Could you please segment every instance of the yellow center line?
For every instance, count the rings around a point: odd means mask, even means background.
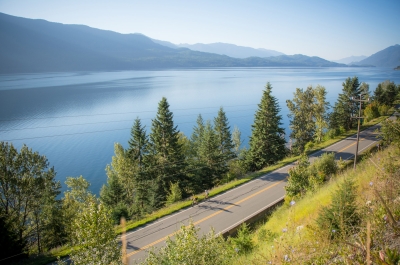
[[[235,206],[246,201],[271,188],[283,182],[285,180],[281,180],[281,181],[274,183],[274,184],[267,187],[241,200],[236,202],[235,203],[224,208],[200,220],[193,223],[195,225],[196,225],[205,221]],[[166,236],[140,248],[126,255],[129,257],[141,251],[149,248],[153,246],[158,243],[159,243],[176,234],[178,232],[176,231]]]
[[[349,145],[342,149],[336,152],[339,153],[351,147],[352,147],[352,146],[357,144],[357,142],[356,140],[353,144]],[[365,139],[365,138],[361,138],[360,141],[366,140]]]

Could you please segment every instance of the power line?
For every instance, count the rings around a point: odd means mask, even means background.
[[[12,129],[8,129],[0,130],[0,132],[13,131],[23,130],[34,129],[40,129],[55,128],[62,127],[79,126],[86,125],[105,124],[109,123],[126,122],[132,122],[132,119],[127,120],[126,118],[126,120],[108,121],[104,121],[88,123],[67,124],[48,126],[32,127],[18,128]],[[186,115],[182,115],[174,116],[174,118],[177,117],[185,117],[189,116],[198,115],[199,114],[188,114]],[[252,109],[246,109],[244,110],[235,110],[229,112],[249,111],[254,110]],[[154,118],[146,118],[144,119],[139,119],[142,120],[150,120]],[[215,113],[203,113],[203,115],[213,114]]]
[[[127,112],[105,113],[92,114],[74,115],[56,116],[29,118],[22,118],[8,119],[4,119],[0,120],[0,122],[11,121],[37,120],[53,119],[68,118],[88,117],[103,116],[119,115],[130,114],[151,113],[155,113],[158,111],[156,110],[147,110],[145,111],[133,111]],[[221,106],[216,106],[214,107],[210,107],[192,108],[174,109],[170,112],[179,111],[193,110],[200,109],[209,109],[220,108]],[[225,108],[237,107],[244,106],[256,106],[260,104],[258,103],[254,104],[233,105],[223,106],[221,107]],[[277,101],[281,104],[286,104],[286,100],[284,101]],[[334,97],[329,97],[331,98],[325,98],[327,99],[331,99]]]
[[[62,116],[44,117],[32,118],[12,119],[0,120],[1,121],[11,121],[32,120],[50,119],[69,118],[86,117],[103,116],[118,115],[129,114],[152,113],[156,113],[157,111],[158,110],[153,110],[151,111],[137,111],[127,112],[107,113],[92,114],[78,115],[68,115]],[[210,107],[194,108],[190,108],[178,109],[170,110],[171,112],[178,111],[194,110],[199,109],[209,109],[218,108],[222,106],[217,106],[219,107]],[[225,108],[233,107],[248,106],[253,106],[258,104],[248,104],[244,105],[234,105],[222,107]]]

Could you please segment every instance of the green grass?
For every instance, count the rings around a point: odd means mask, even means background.
[[[210,190],[209,195],[211,197],[221,194],[231,189],[239,186],[251,180],[266,174],[298,160],[300,156],[295,156],[291,157],[288,157],[273,165],[267,167],[257,172],[245,175],[239,179],[236,179],[226,184],[218,186]],[[186,200],[180,201],[149,214],[140,220],[130,221],[126,222],[126,230],[129,231],[150,223],[170,214],[174,213],[191,206],[191,201],[187,199]],[[68,256],[71,253],[71,249],[67,247],[63,247],[60,249],[56,249],[49,252],[32,260],[32,263],[25,263],[23,264],[38,265],[43,265],[56,260],[57,256],[64,257]],[[355,134],[357,130],[352,130],[347,132],[346,132],[339,136],[317,144],[306,153],[310,154],[327,147],[348,137]],[[378,123],[379,123],[389,116],[383,116],[366,123],[361,126],[361,131]],[[116,226],[116,234],[121,235],[123,230],[120,226]],[[204,201],[204,194],[198,194],[197,197],[200,201]]]
[[[282,256],[291,248],[301,250],[307,240],[312,240],[316,241],[321,239],[313,228],[321,207],[328,205],[331,201],[332,194],[338,187],[341,182],[346,178],[351,178],[355,180],[358,191],[358,204],[362,206],[371,196],[368,192],[373,193],[369,185],[370,181],[375,179],[377,175],[381,175],[381,172],[367,159],[372,155],[366,155],[361,163],[358,163],[356,170],[349,168],[333,177],[328,182],[315,192],[307,194],[296,202],[294,206],[283,205],[275,210],[264,224],[260,226],[253,232],[252,236],[256,246],[255,250],[251,253],[236,260],[233,264],[265,264],[270,257],[277,256],[282,260]],[[260,230],[266,230],[275,236],[263,241],[258,241],[258,234]],[[393,152],[390,148],[377,154],[372,158],[376,160],[388,157],[388,153]],[[298,232],[298,227],[302,227],[301,233]],[[287,232],[283,233],[283,229],[287,229]],[[368,149],[367,153],[371,152]]]

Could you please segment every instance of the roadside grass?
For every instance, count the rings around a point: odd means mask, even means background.
[[[284,159],[273,165],[267,167],[257,172],[251,173],[225,184],[215,187],[209,191],[209,198],[223,193],[231,189],[239,186],[247,182],[280,168],[290,164],[298,160],[300,156],[292,156]],[[172,214],[191,206],[191,202],[189,198],[175,203],[151,213],[139,220],[128,221],[126,224],[126,230],[127,232],[148,224],[168,215]],[[65,246],[49,251],[48,253],[38,256],[29,263],[25,263],[23,264],[36,265],[43,265],[57,260],[58,256],[62,258],[68,256],[71,252],[70,248]],[[350,130],[332,139],[327,140],[317,144],[307,151],[307,154],[311,154],[317,151],[327,147],[348,137],[357,133],[357,130]],[[390,116],[382,116],[380,117],[365,123],[361,126],[360,131],[379,123]],[[122,234],[123,230],[121,226],[117,225],[115,229],[117,235]],[[204,200],[205,195],[203,193],[196,195],[200,202]]]
[[[302,254],[310,252],[310,245],[314,249],[313,253],[331,244],[329,240],[325,241],[315,228],[315,222],[322,207],[330,204],[331,200],[332,194],[346,178],[350,178],[354,180],[357,186],[358,198],[357,204],[361,207],[364,206],[371,196],[372,190],[370,186],[370,182],[375,180],[376,176],[382,173],[369,161],[369,157],[375,160],[386,158],[393,148],[389,148],[383,151],[379,152],[372,155],[368,150],[355,170],[349,167],[344,171],[333,176],[327,183],[320,187],[317,191],[307,194],[302,198],[295,202],[294,206],[284,205],[276,209],[263,224],[258,226],[252,233],[252,237],[255,247],[253,251],[247,255],[242,256],[233,262],[233,264],[270,264],[267,262],[272,262],[272,264],[282,264],[285,259],[285,254],[292,257],[297,257],[296,262],[293,258],[291,263],[298,264],[302,263]],[[260,234],[269,235],[260,239]]]

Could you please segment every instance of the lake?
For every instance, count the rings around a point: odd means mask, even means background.
[[[113,144],[119,141],[125,148],[130,137],[130,129],[135,118],[139,117],[149,133],[152,120],[155,116],[159,102],[163,96],[167,98],[174,116],[174,121],[180,131],[190,137],[198,115],[202,114],[204,120],[213,119],[221,106],[225,109],[231,128],[237,126],[242,133],[245,146],[251,133],[251,125],[265,85],[269,81],[273,86],[273,94],[279,101],[284,126],[288,135],[288,112],[285,101],[292,98],[296,88],[321,85],[328,90],[327,98],[333,105],[342,89],[342,84],[347,77],[357,76],[360,82],[367,82],[372,92],[379,83],[388,80],[400,84],[400,71],[384,68],[218,68],[216,69],[198,69],[151,71],[89,72],[47,73],[0,75],[0,141],[12,142],[18,149],[24,144],[48,158],[50,166],[54,166],[57,176],[65,188],[64,182],[67,176],[84,176],[91,184],[92,192],[98,194],[101,187],[106,181],[105,166],[109,164],[114,153]]]

